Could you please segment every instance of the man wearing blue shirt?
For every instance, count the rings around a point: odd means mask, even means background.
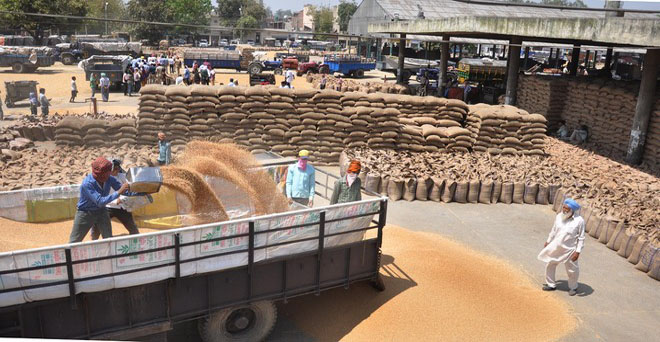
[[[301,150],[299,153],[299,159],[297,163],[289,166],[286,181],[286,195],[290,202],[293,201],[306,206],[312,207],[315,193],[315,170],[313,166],[308,164],[309,151],[305,150]]]
[[[98,157],[92,164],[92,174],[88,174],[84,179],[80,187],[80,194],[69,243],[81,242],[92,226],[94,226],[100,231],[103,238],[108,238],[112,237],[112,229],[109,216],[105,206],[119,197],[119,195],[126,193],[129,189],[129,183],[121,184],[118,180],[110,176],[112,168],[112,163],[104,157]],[[117,192],[109,194],[111,188],[116,190]]]

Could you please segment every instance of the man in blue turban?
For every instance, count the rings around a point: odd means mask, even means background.
[[[583,219],[579,214],[580,205],[573,199],[567,198],[563,203],[561,212],[556,216],[554,224],[544,247],[538,256],[538,259],[546,263],[546,283],[543,287],[543,291],[552,291],[556,289],[555,276],[557,265],[561,263],[565,265],[568,278],[569,295],[573,296],[577,293],[579,272],[578,259],[584,245],[585,235],[585,223]]]

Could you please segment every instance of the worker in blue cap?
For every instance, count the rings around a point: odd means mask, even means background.
[[[538,259],[546,263],[546,284],[541,288],[545,291],[552,291],[556,289],[555,274],[557,265],[561,263],[565,265],[568,278],[569,296],[577,295],[579,270],[578,259],[584,246],[585,234],[585,223],[583,218],[579,214],[580,205],[573,199],[567,198],[563,203],[561,212],[556,216],[554,224],[542,251],[538,254]]]

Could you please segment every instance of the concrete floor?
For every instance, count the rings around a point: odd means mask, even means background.
[[[570,304],[579,321],[577,329],[562,341],[594,341],[657,341],[660,334],[660,283],[637,270],[626,260],[596,240],[587,235],[585,248],[580,258],[581,271],[577,296],[571,297],[567,296],[566,274],[562,266],[558,267],[557,276],[559,281],[558,291],[551,293]],[[550,206],[535,205],[499,204],[495,205],[397,201],[389,202],[387,223],[415,230],[437,233],[465,244],[475,249],[502,259],[519,268],[540,286],[544,281],[544,264],[536,259],[550,230],[555,214]],[[315,340],[301,331],[284,315],[279,315],[277,325],[267,341],[276,342],[293,341],[308,342]],[[199,339],[196,324],[188,323],[175,331],[172,340],[193,341]],[[314,206],[321,206],[328,203],[317,196]],[[334,173],[338,173],[335,167],[329,169]],[[387,229],[383,236],[387,240]]]

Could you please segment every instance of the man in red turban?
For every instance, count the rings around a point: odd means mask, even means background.
[[[336,180],[334,186],[333,194],[330,201],[330,204],[344,203],[357,201],[361,201],[361,180],[357,177],[361,170],[361,163],[357,160],[352,160],[347,169],[345,177]]]
[[[80,194],[73,226],[69,242],[81,242],[92,226],[95,226],[101,233],[104,238],[112,237],[112,230],[109,216],[105,206],[110,202],[116,199],[122,194],[126,193],[129,189],[128,183],[121,184],[117,179],[111,176],[112,162],[103,157],[98,157],[92,164],[92,173],[87,175],[84,179],[80,187]],[[117,191],[113,194],[109,194],[111,188]]]

